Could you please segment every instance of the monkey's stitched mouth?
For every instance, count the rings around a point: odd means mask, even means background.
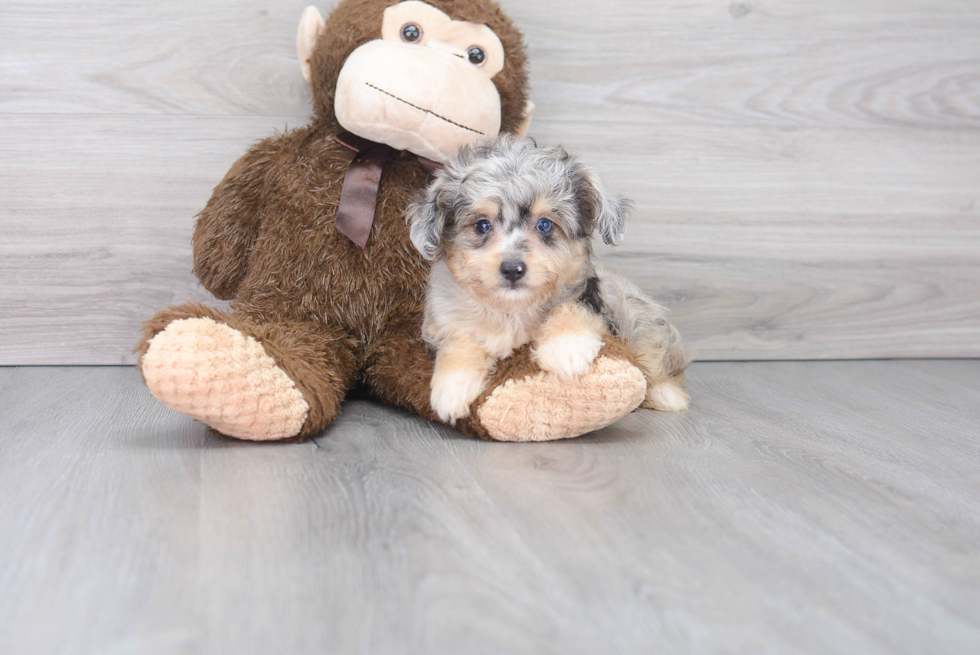
[[[430,115],[446,122],[462,129],[472,132],[481,136],[486,136],[484,133],[453,121],[430,110],[418,106],[368,82],[364,82],[367,86],[380,92],[390,97],[415,109]]]

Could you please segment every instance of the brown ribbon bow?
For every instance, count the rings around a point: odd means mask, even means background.
[[[370,141],[346,131],[334,136],[336,142],[357,153],[348,168],[343,184],[341,198],[335,223],[336,229],[347,237],[360,248],[364,249],[368,241],[375,214],[380,181],[383,168],[395,150],[387,145]],[[441,164],[418,156],[419,161],[430,173],[441,168]]]

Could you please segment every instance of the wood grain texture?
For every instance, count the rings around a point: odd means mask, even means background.
[[[501,2],[528,35],[534,99],[539,107],[533,133],[543,143],[565,143],[599,169],[609,186],[635,198],[639,209],[625,245],[601,255],[665,304],[702,359],[759,359],[980,356],[980,44],[980,4],[955,0],[928,3],[905,0],[660,3],[614,0],[602,6],[579,1]],[[268,3],[239,0],[206,3],[70,2],[0,2],[0,364],[127,364],[139,323],[170,303],[209,299],[190,274],[190,237],[194,216],[233,161],[256,139],[306,122],[310,101],[295,60],[293,34],[305,1]]]
[[[980,49],[974,37],[980,27],[980,11],[975,4],[956,0],[934,2],[862,0],[858,2],[806,0],[746,2],[723,0],[677,3],[610,0],[597,12],[595,3],[553,1],[516,4],[511,10],[529,34],[537,93],[543,113],[575,116],[601,122],[635,121],[655,125],[674,124],[759,125],[784,127],[915,128],[980,128]]]
[[[926,356],[980,356],[980,225],[967,205],[973,188],[980,188],[980,135],[961,148],[951,133],[864,132],[795,130],[763,136],[748,128],[703,128],[652,135],[627,163],[617,155],[636,145],[630,129],[573,124],[565,143],[574,150],[593,150],[590,159],[617,190],[636,189],[637,216],[622,247],[599,250],[603,260],[631,276],[672,310],[672,318],[704,359],[761,359]],[[287,118],[118,117],[88,116],[64,124],[59,117],[0,115],[2,129],[25,137],[0,164],[4,220],[0,227],[0,362],[10,364],[51,363],[92,364],[129,362],[139,324],[160,308],[188,300],[210,301],[190,272],[192,217],[206,202],[211,187],[249,143],[287,125]],[[541,142],[556,142],[569,123],[540,122]],[[887,158],[871,169],[877,149],[905,150],[906,159]],[[915,184],[916,161],[930,163],[918,175],[929,184]],[[802,152],[793,166],[790,152]]]
[[[980,11],[973,2],[945,0],[924,4],[917,0],[742,2],[699,0],[685,4],[611,0],[598,11],[594,3],[563,0],[501,1],[526,34],[532,62],[535,99],[545,116],[566,116],[600,122],[753,124],[789,127],[980,127],[980,49],[974,37],[980,28]],[[306,115],[308,108],[291,38],[307,0],[285,0],[272,5],[254,0],[221,0],[205,3],[184,0],[148,5],[137,0],[66,2],[8,0],[2,4],[1,51],[7,64],[0,72],[0,111],[24,113],[171,113],[201,115]],[[334,3],[320,3],[324,13]]]
[[[132,368],[0,368],[0,650],[4,655],[101,652],[370,653],[965,653],[980,650],[980,447],[980,362],[972,361],[696,363],[691,370],[692,411],[674,416],[640,410],[600,433],[553,445],[484,443],[365,400],[349,401],[338,421],[312,444],[262,445],[223,440],[151,399]]]

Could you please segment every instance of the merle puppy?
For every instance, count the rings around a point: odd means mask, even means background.
[[[449,423],[466,416],[497,362],[530,341],[538,366],[568,380],[588,371],[599,352],[606,334],[620,335],[632,346],[648,381],[644,407],[665,411],[684,411],[690,402],[683,381],[689,358],[676,329],[664,320],[665,310],[642,293],[632,282],[598,264],[593,254],[591,238],[598,232],[607,244],[619,244],[631,207],[629,201],[607,195],[594,172],[560,147],[540,149],[532,141],[506,136],[463,150],[457,159],[440,171],[424,196],[410,206],[408,214],[414,246],[433,263],[422,334],[437,353],[431,387],[431,407]]]

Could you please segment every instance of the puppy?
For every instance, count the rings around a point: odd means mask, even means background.
[[[422,336],[435,350],[435,368],[431,385],[431,405],[439,417],[450,424],[468,415],[470,406],[483,390],[496,363],[530,341],[536,364],[564,379],[573,379],[589,371],[608,333],[624,338],[636,353],[648,382],[644,407],[665,411],[684,411],[690,402],[683,381],[689,357],[676,330],[664,320],[664,310],[628,280],[602,267],[594,258],[590,239],[596,231],[608,245],[621,241],[630,209],[630,202],[607,195],[593,171],[561,148],[539,148],[530,141],[506,136],[463,150],[458,158],[438,173],[430,188],[407,210],[412,242],[425,258],[434,260],[426,302]]]

